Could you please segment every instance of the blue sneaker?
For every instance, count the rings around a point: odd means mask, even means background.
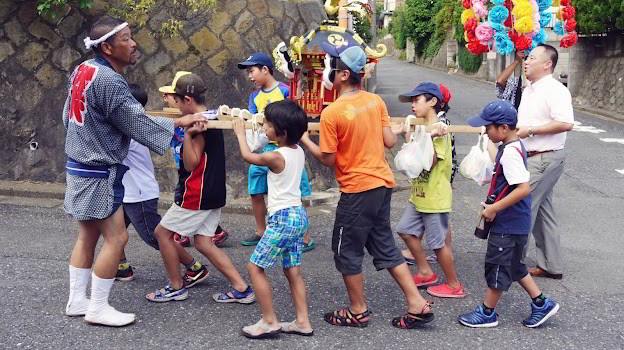
[[[233,288],[231,291],[224,293],[218,293],[213,295],[213,299],[217,302],[222,303],[231,303],[250,304],[256,301],[255,294],[250,285],[245,291],[241,292]]]
[[[549,319],[549,318],[557,313],[560,307],[558,303],[552,299],[546,298],[542,307],[538,306],[531,302],[531,315],[526,319],[522,321],[523,325],[530,328],[534,328],[539,326]]]
[[[146,295],[146,297],[149,301],[156,302],[166,302],[175,300],[176,301],[186,300],[188,297],[188,289],[184,287],[178,290],[172,288],[172,287],[168,285],[156,291]]]
[[[498,325],[497,314],[495,311],[489,316],[485,314],[484,310],[482,305],[479,305],[474,311],[458,316],[458,322],[465,326],[473,328],[486,328],[495,327]]]

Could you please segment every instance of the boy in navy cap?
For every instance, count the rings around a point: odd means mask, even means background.
[[[285,84],[276,80],[273,76],[273,63],[270,56],[262,52],[257,52],[238,64],[238,68],[246,70],[250,81],[255,84],[256,90],[250,94],[248,102],[248,110],[252,113],[262,113],[268,104],[286,99],[290,96],[289,87]],[[268,192],[267,176],[269,167],[251,164],[248,171],[248,192],[251,197],[252,209],[256,223],[256,231],[240,242],[244,246],[254,246],[259,242],[266,229],[267,208],[264,197]],[[311,196],[311,188],[306,171],[303,171],[300,187],[302,197]],[[305,233],[303,252],[309,251],[315,248],[316,244],[310,237],[310,233]],[[267,144],[257,153],[262,153],[274,151],[278,148],[274,143],[270,143],[266,136],[262,135]]]
[[[423,172],[411,182],[411,192],[408,204],[405,208],[398,224],[396,230],[414,257],[418,270],[413,277],[415,284],[419,287],[428,287],[427,292],[434,296],[442,298],[463,298],[466,294],[464,289],[457,276],[450,241],[447,241],[449,229],[449,216],[452,206],[452,190],[451,185],[452,163],[452,146],[451,137],[447,132],[447,125],[439,119],[438,114],[442,111],[444,99],[438,85],[431,82],[422,82],[411,91],[398,96],[401,102],[410,102],[415,116],[424,119],[426,124],[436,126],[430,133],[432,140],[434,151],[431,169]],[[438,277],[434,272],[426,258],[422,245],[423,238],[434,252],[447,281],[438,285]]]
[[[494,327],[498,325],[497,314],[494,310],[504,291],[508,290],[513,281],[517,281],[527,292],[532,299],[530,316],[522,322],[526,327],[533,328],[542,324],[559,310],[559,304],[552,299],[545,297],[529,273],[522,259],[531,226],[531,202],[529,182],[529,173],[527,169],[527,155],[524,144],[520,141],[516,131],[517,113],[512,104],[501,99],[487,104],[480,115],[469,119],[468,123],[475,127],[486,126],[487,136],[495,143],[500,143],[495,161],[495,170],[487,196],[493,199],[493,204],[483,204],[482,216],[490,225],[485,264],[485,276],[488,287],[485,294],[484,302],[473,311],[459,316],[458,321],[465,326],[478,328],[487,327]]]

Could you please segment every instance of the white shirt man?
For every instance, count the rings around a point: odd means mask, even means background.
[[[562,279],[563,269],[560,251],[560,238],[557,229],[557,222],[552,200],[553,189],[563,172],[565,157],[564,149],[567,131],[572,130],[574,119],[570,93],[566,87],[551,76],[558,59],[558,53],[554,47],[547,45],[540,45],[531,51],[524,64],[524,71],[529,84],[524,90],[518,112],[518,135],[524,139],[528,153],[528,167],[531,174],[532,216],[532,231],[536,244],[536,267],[529,270],[532,276]]]

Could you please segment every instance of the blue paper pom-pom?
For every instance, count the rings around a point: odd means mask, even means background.
[[[505,26],[501,23],[497,23],[489,22],[491,26],[495,32],[500,32],[505,31]]]
[[[565,30],[562,21],[558,21],[554,26],[553,30],[557,35],[561,36],[565,35]]]
[[[538,8],[540,12],[544,11],[551,7],[553,1],[551,0],[537,0]]]
[[[505,32],[497,32],[494,37],[495,45],[497,53],[501,55],[509,55],[513,53],[515,49],[514,45],[508,34]]]
[[[505,0],[491,0],[491,2],[495,5],[503,5]]]
[[[495,23],[502,23],[508,18],[509,14],[509,12],[507,8],[503,6],[497,5],[492,8],[489,13],[488,18],[490,22]]]
[[[548,26],[550,23],[552,19],[552,13],[546,12],[540,12],[540,21],[539,19],[540,27],[542,27],[543,28]]]
[[[547,39],[547,35],[544,29],[542,27],[538,33],[533,36],[533,43],[540,44],[541,44],[545,43]]]

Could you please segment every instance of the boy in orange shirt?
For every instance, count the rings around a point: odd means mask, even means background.
[[[349,307],[325,314],[324,319],[330,324],[340,326],[367,327],[370,315],[364,295],[362,267],[365,247],[373,257],[373,262],[377,270],[387,269],[402,289],[408,305],[407,313],[392,320],[393,327],[410,329],[432,321],[434,317],[430,306],[420,294],[412,279],[405,261],[396,245],[390,224],[390,205],[392,189],[395,185],[393,174],[385,158],[384,148],[390,148],[396,143],[396,137],[391,130],[389,116],[384,102],[379,96],[360,90],[360,74],[366,62],[366,55],[360,47],[339,48],[324,43],[323,48],[327,54],[324,75],[325,88],[336,88],[339,98],[322,112],[320,124],[320,147],[313,143],[306,134],[302,139],[304,146],[324,165],[335,168],[336,178],[340,186],[341,197],[337,207],[332,240],[332,247],[336,267],[342,274],[350,301]]]

